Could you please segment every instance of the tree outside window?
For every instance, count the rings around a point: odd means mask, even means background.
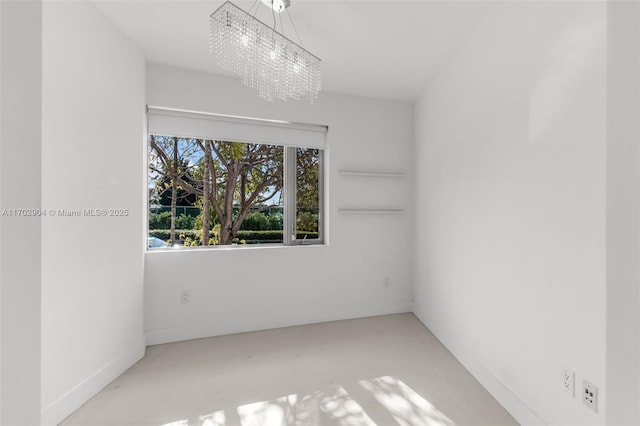
[[[284,146],[159,135],[149,135],[149,237],[164,241],[169,246],[194,246],[284,243],[285,202],[295,203],[295,241],[320,241],[321,221],[321,172],[322,150],[301,147],[289,152]],[[295,186],[295,190],[285,190],[285,167],[295,168],[295,181],[286,184]],[[295,158],[287,160],[287,152],[294,153]],[[286,200],[285,194],[296,194]]]

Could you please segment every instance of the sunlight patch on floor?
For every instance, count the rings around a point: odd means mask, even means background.
[[[343,387],[337,387],[335,391],[328,395],[324,395],[320,400],[320,410],[329,417],[333,424],[344,426],[374,426],[376,425],[357,402],[349,395]]]
[[[223,410],[199,417],[201,426],[225,426],[226,422],[225,414]]]
[[[420,395],[402,381],[390,376],[385,376],[370,380],[362,380],[359,382],[361,386],[373,394],[376,399],[381,405],[385,407],[398,423],[402,426],[453,426],[456,424]]]
[[[297,404],[298,400],[298,396],[294,394],[267,401],[263,401],[240,406],[236,409],[240,418],[242,426],[279,425],[298,424],[297,418],[299,414],[306,416],[305,410],[298,410]]]
[[[189,426],[189,420],[187,419],[185,420],[179,420],[168,423],[161,425],[162,426]]]
[[[226,426],[227,422],[235,424],[228,415],[237,413],[241,426],[376,426],[377,424],[365,411],[361,405],[341,386],[336,385],[305,395],[291,394],[273,399],[242,405],[227,414],[222,410],[199,416],[197,421],[191,423],[187,420],[178,420],[161,426]],[[451,420],[415,391],[399,379],[389,376],[385,376],[358,382],[365,390],[369,391],[378,403],[402,426],[456,426]]]

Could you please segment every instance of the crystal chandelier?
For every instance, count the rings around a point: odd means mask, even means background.
[[[261,0],[273,10],[274,24],[272,28],[261,21],[232,3],[227,1],[210,16],[210,51],[222,67],[241,76],[243,84],[257,90],[260,96],[268,101],[307,98],[312,104],[321,89],[320,59],[276,30],[275,12],[281,12],[289,6],[289,0]]]

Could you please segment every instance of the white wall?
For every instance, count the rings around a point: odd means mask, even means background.
[[[425,91],[415,108],[417,197],[417,221],[415,297],[417,315],[522,424],[604,424],[605,415],[605,303],[606,65],[606,3],[600,2],[504,2]],[[596,415],[583,406],[579,396],[574,400],[561,391],[560,372],[563,364],[575,370],[578,388],[585,378],[600,387],[600,412]]]
[[[608,28],[607,127],[607,231],[606,348],[607,425],[640,425],[640,381],[639,313],[640,233],[640,58],[640,2],[608,2],[607,17]]]
[[[2,112],[0,119],[0,194],[0,209],[38,209],[40,205],[41,85],[42,60],[41,53],[42,33],[41,26],[42,2],[0,1],[0,83],[2,95],[0,105]],[[1,425],[39,425],[40,385],[40,252],[39,248],[41,232],[39,216],[26,217],[9,213],[0,217],[2,236],[0,240],[0,278],[1,322],[0,335],[1,383],[0,404],[2,408]]]
[[[237,79],[150,65],[147,74],[147,101],[149,105],[245,116],[324,124],[329,126],[326,156],[328,163],[328,246],[227,249],[212,249],[200,251],[148,252],[145,257],[145,325],[148,344],[315,322],[410,311],[412,272],[412,233],[410,212],[398,215],[340,215],[337,208],[362,207],[404,208],[410,211],[411,199],[412,108],[409,104],[387,102],[322,93],[313,107],[304,102],[268,103]],[[337,176],[340,169],[389,170],[406,172],[406,177],[391,180]],[[181,304],[179,294],[182,289],[191,291],[190,304]],[[390,277],[390,287],[383,287],[384,276]]]
[[[0,31],[0,126],[2,126],[2,65],[3,61],[1,52],[2,40],[3,40],[2,31]],[[0,347],[2,347],[2,296],[2,268],[3,260],[0,253]],[[2,358],[2,352],[0,349],[0,420],[2,417],[2,378],[1,374]],[[0,130],[0,164],[2,164],[2,135]],[[2,222],[0,219],[0,242],[2,239]],[[0,207],[1,209],[3,204],[2,199],[2,191],[0,190]],[[0,22],[2,22],[2,7],[0,7]],[[0,172],[0,188],[2,188],[2,176]]]
[[[143,217],[142,202],[144,194],[143,180],[145,63],[142,54],[89,2],[45,2],[43,16],[43,92],[42,205],[48,209],[129,209],[127,217],[45,217],[42,223],[42,415],[44,424],[57,423],[141,357],[144,352],[143,317]]]

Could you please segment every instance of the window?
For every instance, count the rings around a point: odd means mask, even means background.
[[[298,245],[323,243],[323,149],[317,146],[317,138],[306,146],[293,146],[290,129],[306,131],[299,124],[292,127],[287,123],[255,121],[224,116],[199,115],[195,113],[162,110],[149,115],[148,161],[149,219],[148,248],[275,244]],[[210,137],[217,129],[223,136],[230,132],[240,135],[238,139]],[[311,142],[299,134],[294,136],[294,141]],[[202,121],[206,121],[212,127],[203,132]],[[263,130],[267,133],[263,139],[254,132]],[[207,137],[185,136],[191,131],[193,135],[203,134]],[[251,133],[252,142],[247,140],[246,133]],[[318,133],[318,127],[312,127],[312,133]],[[276,143],[279,136],[284,143]]]

